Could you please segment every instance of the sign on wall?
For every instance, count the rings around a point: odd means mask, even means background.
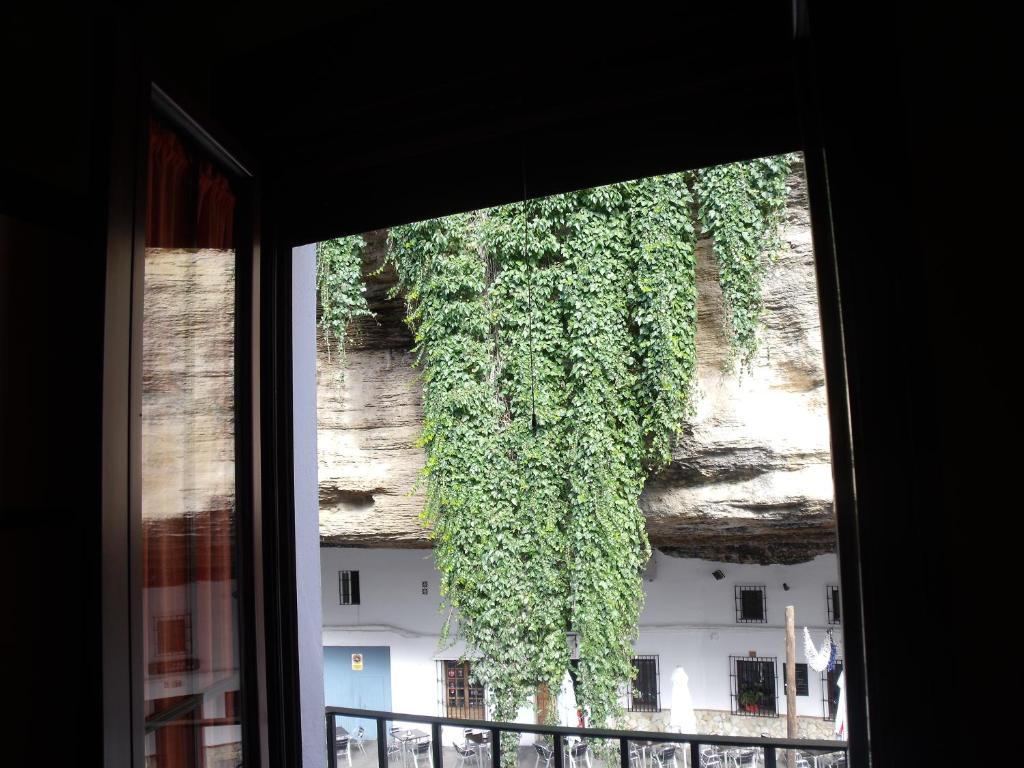
[[[353,671],[363,671],[363,654],[359,653],[352,653],[351,656],[351,667]]]

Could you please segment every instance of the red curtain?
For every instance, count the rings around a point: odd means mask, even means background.
[[[177,135],[153,119],[150,125],[146,235],[146,247],[171,248],[207,248],[227,250],[232,248],[236,199],[229,180],[209,161],[197,159]]]

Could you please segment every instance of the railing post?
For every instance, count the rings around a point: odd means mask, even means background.
[[[552,734],[552,751],[554,759],[554,768],[564,768],[564,738],[559,734]]]
[[[767,746],[763,748],[764,750],[764,764],[765,768],[776,768],[776,750],[774,746],[770,747]],[[791,765],[789,768],[793,768]]]
[[[388,747],[387,740],[388,736],[386,728],[386,721],[382,718],[376,718],[377,742],[377,752],[378,768],[388,768]],[[337,768],[336,764],[329,768]]]
[[[501,732],[495,728],[491,728],[490,731],[491,735],[492,755],[492,768],[500,768],[501,752],[501,739],[500,741]]]
[[[326,718],[327,747],[328,753],[328,768],[337,768],[336,739],[336,717],[334,713],[327,713]]]
[[[433,768],[443,768],[441,733],[441,723],[431,723],[431,738],[432,760]]]
[[[690,756],[690,768],[700,768],[700,743],[692,740],[689,744]]]
[[[620,768],[630,768],[629,753],[629,740],[621,737],[619,746],[620,756]]]

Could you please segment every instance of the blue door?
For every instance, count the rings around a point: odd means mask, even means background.
[[[385,646],[341,646],[343,647],[324,647],[324,668],[325,702],[326,706],[344,706],[365,709],[391,711],[390,648]],[[339,717],[336,722],[351,733],[361,725],[366,729],[366,738],[376,739],[376,721]],[[353,669],[359,665],[354,663],[352,656],[357,654],[362,656],[362,669]]]

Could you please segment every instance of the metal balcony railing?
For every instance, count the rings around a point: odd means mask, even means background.
[[[605,768],[639,768],[635,750],[629,745],[676,745],[689,751],[688,768],[747,766],[777,768],[780,762],[792,768],[822,768],[848,765],[848,756],[845,742],[823,740],[737,737],[540,725],[463,719],[341,707],[326,707],[328,767],[338,768],[339,731],[336,720],[340,716],[376,722],[376,768],[389,768],[389,755],[387,739],[389,722],[414,723],[430,726],[430,754],[432,768],[444,768],[441,728],[446,726],[489,733],[491,768],[501,768],[501,733],[527,733],[548,737],[551,744],[560,743],[564,748],[551,750],[552,768],[564,768],[566,736],[591,741],[617,742],[618,766],[609,765]]]

